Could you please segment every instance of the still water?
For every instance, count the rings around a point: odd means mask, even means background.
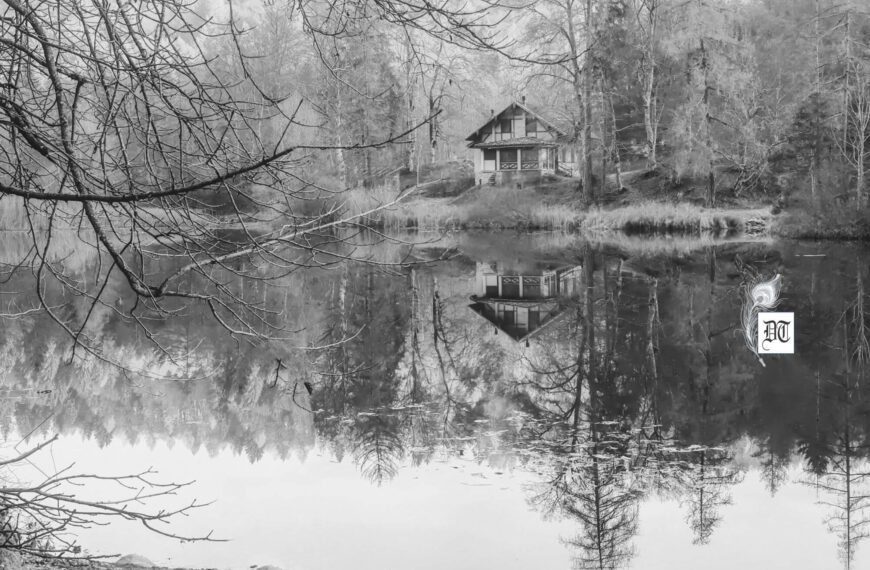
[[[816,569],[870,566],[870,485],[866,310],[863,303],[869,256],[859,245],[758,240],[612,238],[604,240],[549,234],[472,233],[384,243],[365,250],[374,263],[332,262],[269,282],[239,285],[280,314],[295,332],[273,342],[234,340],[201,308],[148,322],[148,333],[122,314],[131,301],[122,283],[111,284],[88,329],[103,358],[81,353],[70,359],[69,339],[44,313],[32,312],[32,276],[16,272],[0,286],[4,318],[0,332],[0,432],[4,456],[59,434],[58,440],[16,473],[1,472],[6,485],[68,466],[83,473],[114,474],[156,469],[163,481],[195,481],[167,502],[215,501],[172,524],[172,533],[228,540],[180,543],[124,521],[82,530],[78,542],[90,553],[142,554],[160,565],[229,568],[271,564],[289,569],[379,568]],[[756,357],[745,344],[740,321],[746,278],[782,274],[782,310],[796,313],[795,354]],[[48,289],[49,303],[66,316],[84,310],[77,300]],[[72,258],[68,270],[86,277],[95,260]]]

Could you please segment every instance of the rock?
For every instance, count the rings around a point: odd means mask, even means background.
[[[257,566],[256,565],[255,570],[282,570],[281,568],[276,566],[270,565],[263,565],[261,566]]]
[[[145,557],[137,554],[130,554],[122,557],[115,561],[114,565],[120,567],[154,568],[156,565]]]

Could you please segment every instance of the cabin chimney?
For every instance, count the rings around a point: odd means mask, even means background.
[[[490,114],[491,112],[491,119],[494,115],[494,109],[491,109]]]
[[[524,94],[521,98],[521,101],[524,106],[526,102],[526,98]]]

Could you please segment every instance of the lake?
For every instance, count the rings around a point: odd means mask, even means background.
[[[370,263],[325,256],[266,282],[227,278],[247,299],[260,299],[264,322],[292,330],[269,342],[229,335],[204,307],[180,305],[174,315],[153,315],[138,323],[127,316],[134,299],[117,279],[105,288],[83,334],[96,353],[71,349],[70,338],[37,304],[33,271],[12,268],[15,237],[4,235],[4,277],[0,290],[0,429],[3,458],[60,434],[56,441],[20,466],[0,466],[3,484],[36,480],[73,463],[74,472],[105,475],[157,470],[156,480],[192,483],[154,502],[158,507],[214,501],[160,529],[186,536],[210,535],[221,542],[181,542],[149,531],[140,523],[119,521],[75,531],[82,549],[95,554],[141,554],[161,565],[241,569],[266,563],[289,569],[457,568],[818,569],[870,566],[870,492],[867,310],[863,303],[870,256],[859,244],[718,237],[581,236],[492,232],[401,236],[348,251]],[[743,337],[741,318],[748,278],[782,276],[780,311],[795,312],[794,353],[756,356]],[[47,279],[40,290],[57,316],[83,316],[88,304]],[[70,275],[86,283],[101,261],[60,251]],[[74,492],[104,500],[114,491],[94,480]]]

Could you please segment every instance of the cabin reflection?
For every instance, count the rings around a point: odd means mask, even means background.
[[[564,299],[576,296],[580,292],[581,266],[552,269],[518,269],[505,267],[498,263],[488,263],[478,262],[476,269],[476,293],[470,297],[472,303],[469,307],[496,327],[496,334],[500,329],[516,342],[526,342],[559,317],[565,310]]]

